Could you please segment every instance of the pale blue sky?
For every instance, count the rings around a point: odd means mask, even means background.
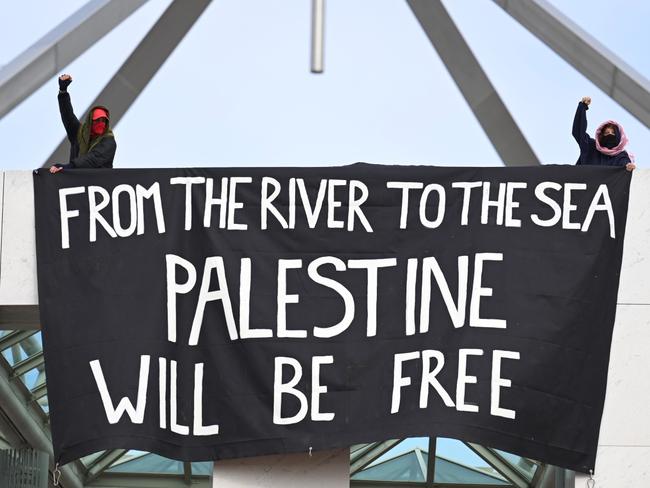
[[[500,161],[404,0],[327,0],[325,74],[315,76],[309,72],[310,0],[215,0],[118,125],[116,167],[320,165],[336,165],[361,161],[381,163],[460,165],[500,165]],[[444,0],[447,7],[542,162],[574,164],[579,151],[569,132],[576,103],[585,94],[593,97],[589,114],[591,130],[606,117],[621,121],[631,141],[630,146],[640,166],[650,167],[650,131],[488,0]],[[645,76],[650,78],[649,34],[650,1],[630,0],[614,3],[608,0],[553,0],[554,4]],[[0,121],[1,169],[25,169],[40,166],[63,136],[56,100],[57,84],[55,78]],[[152,0],[63,71],[76,78],[70,89],[78,116],[83,112],[171,0]],[[3,2],[0,20],[0,64],[6,63],[83,4],[85,0]]]

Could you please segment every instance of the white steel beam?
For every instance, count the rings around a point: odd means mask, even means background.
[[[492,0],[545,44],[650,129],[650,81],[625,62],[603,44],[584,30],[546,0]]]
[[[400,443],[404,439],[396,439],[382,442],[377,442],[360,456],[353,460],[351,456],[350,471],[350,477],[362,470],[367,466],[394,447]]]
[[[323,73],[324,51],[324,18],[325,0],[312,0],[312,28],[311,59],[311,69],[312,73]]]
[[[92,103],[91,107],[98,104],[106,105],[110,110],[112,128],[116,125],[181,41],[210,3],[210,0],[194,0],[190,1],[174,0],[97,97]],[[67,162],[69,153],[69,143],[65,138],[45,162],[43,168],[57,162]]]
[[[515,486],[519,488],[529,488],[529,482],[521,475],[511,466],[494,453],[491,449],[474,443],[464,442],[468,447],[487,462],[491,466]]]
[[[51,80],[60,70],[69,64],[146,2],[148,0],[91,0],[69,17],[0,69],[0,119],[8,113],[47,81]]]
[[[477,119],[505,165],[510,166],[522,166],[540,164],[537,157],[465,40],[440,0],[406,0]]]

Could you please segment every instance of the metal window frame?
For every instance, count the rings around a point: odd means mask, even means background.
[[[425,482],[415,481],[365,480],[356,480],[350,479],[350,486],[357,488],[376,488],[397,486],[412,487],[437,488],[535,488],[541,480],[539,474],[546,465],[542,464],[537,469],[533,480],[529,482],[506,460],[494,453],[490,457],[483,450],[494,452],[489,448],[462,441],[467,447],[478,455],[503,476],[509,484],[505,485],[495,484],[479,484],[463,483],[455,484],[435,482],[435,462],[437,445],[436,444],[437,437],[431,436],[429,440],[429,445],[427,463],[426,478]],[[370,443],[365,447],[355,452],[356,456],[351,455],[351,464],[350,477],[359,472],[374,460],[406,439],[390,441],[394,443],[391,447],[365,464],[362,468],[353,470],[352,466],[365,456],[372,455],[374,450],[389,441],[380,442]],[[494,466],[493,462],[497,462],[498,466]]]

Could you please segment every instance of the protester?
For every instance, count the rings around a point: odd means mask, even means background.
[[[69,164],[54,164],[50,169],[50,173],[56,173],[65,169],[76,168],[112,168],[116,147],[115,139],[109,125],[109,110],[103,106],[94,106],[89,112],[83,124],[75,116],[67,88],[72,81],[72,77],[66,73],[58,78],[59,86],[58,100],[61,117],[71,146]]]
[[[591,97],[583,97],[578,105],[574,119],[572,133],[580,148],[580,155],[576,165],[596,165],[625,166],[628,171],[634,170],[636,166],[633,161],[633,156],[625,150],[628,140],[622,126],[614,120],[607,120],[598,127],[595,133],[595,139],[590,137],[587,132],[587,122],[586,113],[591,102]]]

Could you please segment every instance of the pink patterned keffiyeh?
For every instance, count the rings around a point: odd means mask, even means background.
[[[606,155],[611,156],[617,155],[625,150],[625,147],[629,141],[621,125],[617,122],[613,120],[607,120],[598,127],[595,134],[595,144],[598,151]],[[600,141],[600,136],[604,127],[609,125],[613,125],[617,127],[620,138],[619,144],[613,148],[609,148],[601,146]],[[627,151],[631,161],[634,162],[634,158],[633,154]]]

